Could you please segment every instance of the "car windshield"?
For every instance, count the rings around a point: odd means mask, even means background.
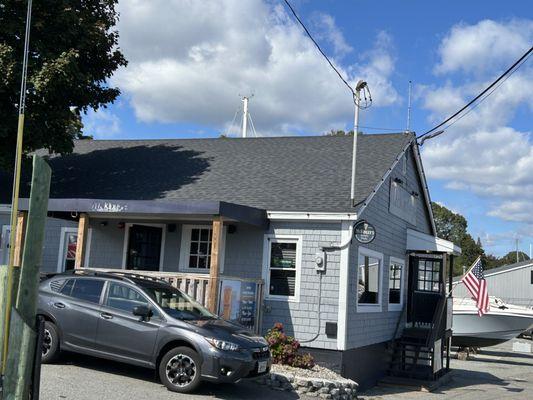
[[[166,313],[175,318],[183,320],[198,320],[215,319],[216,317],[204,307],[182,292],[170,286],[156,285],[152,285],[143,283],[142,287],[146,294],[160,306]]]

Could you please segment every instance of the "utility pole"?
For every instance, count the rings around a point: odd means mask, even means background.
[[[518,252],[519,239],[517,238],[515,239],[516,245],[516,261],[518,264],[519,260],[519,250]]]
[[[248,105],[249,97],[245,96],[243,96],[243,111],[242,130],[242,137],[245,138],[247,137],[247,132],[248,112]]]
[[[361,96],[360,91],[367,87],[367,83],[361,79],[357,83],[355,90],[355,96],[354,101],[355,105],[354,126],[353,146],[352,163],[351,189],[351,202],[352,206],[355,206],[355,189],[356,169],[357,147],[357,143],[359,126],[359,122],[360,100]]]

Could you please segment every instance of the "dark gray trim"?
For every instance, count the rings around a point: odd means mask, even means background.
[[[268,226],[266,211],[251,207],[225,202],[202,200],[178,200],[173,202],[152,200],[113,200],[91,199],[49,199],[48,212],[72,212],[110,215],[167,215],[219,216],[264,228]],[[20,199],[20,210],[28,210],[28,199]]]

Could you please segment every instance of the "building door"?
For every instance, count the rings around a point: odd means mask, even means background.
[[[443,256],[440,254],[418,254],[414,253],[409,256],[409,272],[407,322],[418,325],[431,324],[434,314],[439,302],[444,295],[443,266]]]
[[[132,225],[129,229],[129,237],[127,253],[126,269],[139,270],[159,271],[161,258],[162,238],[163,229],[159,227],[140,225]]]
[[[7,265],[9,261],[10,237],[10,233],[11,229],[10,225],[3,225],[2,227],[0,241],[0,265]]]
[[[75,269],[75,262],[77,246],[77,241],[78,235],[77,228],[62,228],[62,236],[60,240],[60,248],[58,264],[58,272],[62,272]]]

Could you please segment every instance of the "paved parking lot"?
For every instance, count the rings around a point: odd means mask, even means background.
[[[156,380],[152,371],[117,363],[76,355],[66,355],[59,364],[43,366],[41,399],[46,400],[68,399],[73,400],[92,400],[101,399],[122,400],[207,399],[252,399],[256,400],[269,399],[298,399],[296,395],[290,393],[275,391],[247,382],[231,385],[222,385],[206,384],[196,395],[181,395],[170,392]],[[469,361],[452,360],[453,371],[450,382],[433,393],[414,392],[399,388],[375,388],[361,395],[361,399],[376,400],[411,399],[436,400],[441,398],[463,400],[518,399],[533,399],[533,354],[510,352],[512,346],[510,342],[503,345],[486,349]]]

